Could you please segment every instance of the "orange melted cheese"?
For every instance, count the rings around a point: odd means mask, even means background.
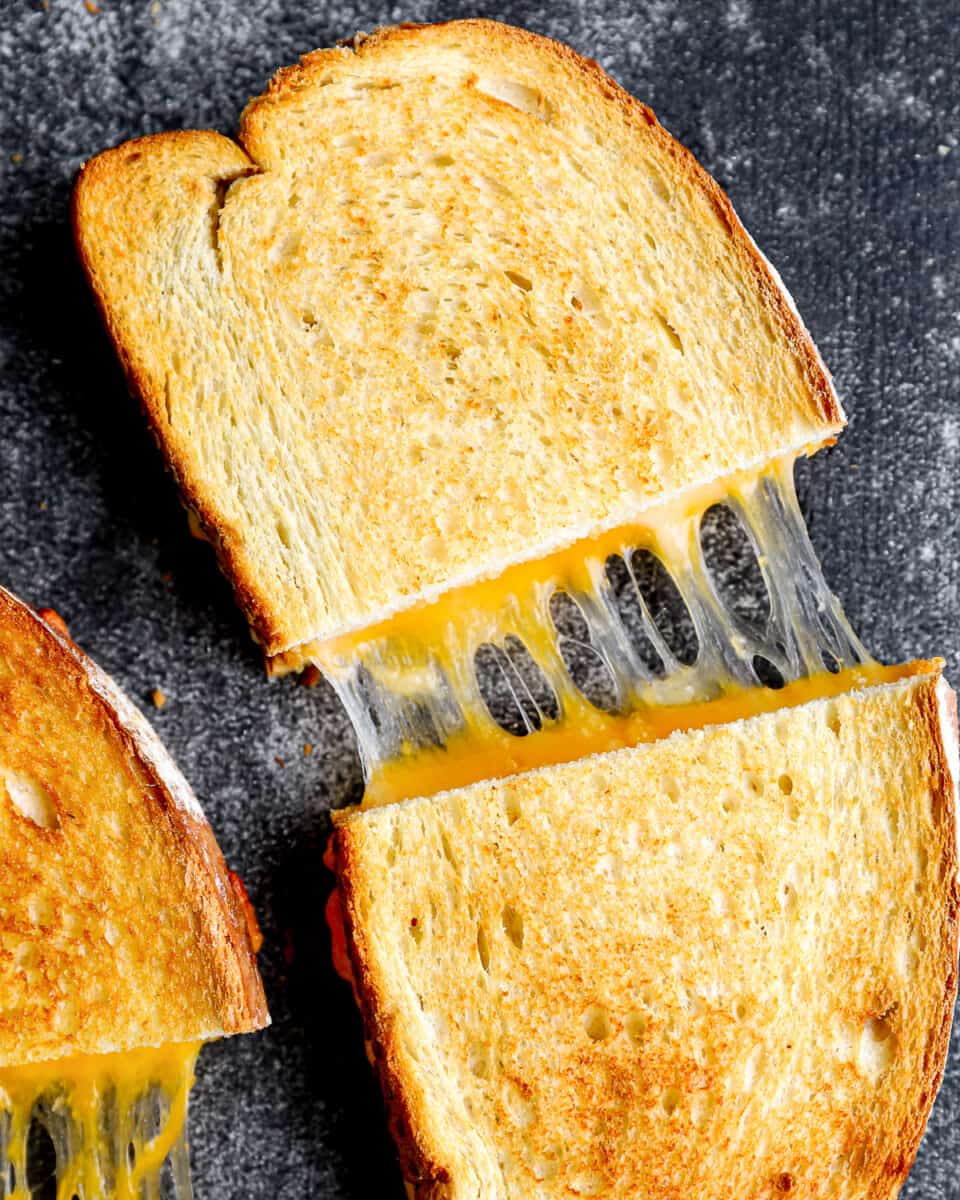
[[[171,1171],[175,1185],[183,1184],[178,1194],[189,1195],[188,1168],[184,1136],[189,1094],[200,1044],[189,1043],[100,1055],[81,1056],[0,1069],[0,1129],[5,1130],[0,1166],[7,1174],[7,1200],[31,1200],[27,1166],[27,1141],[32,1121],[39,1118],[50,1134],[56,1153],[57,1200],[139,1200],[146,1195],[159,1194],[159,1171],[173,1150],[180,1149],[180,1160]]]
[[[469,729],[443,745],[381,763],[369,780],[363,799],[363,806],[380,805],[451,789],[658,740],[676,732],[723,724],[898,679],[925,671],[930,664],[920,663],[889,667],[871,663],[832,674],[825,672],[787,684],[781,690],[739,687],[714,700],[673,706],[648,708],[621,715],[604,713],[585,702],[575,721],[557,723],[529,736],[517,737],[491,724]]]

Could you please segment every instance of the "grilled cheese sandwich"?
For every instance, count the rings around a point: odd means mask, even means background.
[[[27,1200],[38,1181],[31,1173],[29,1146],[45,1144],[59,1200],[135,1200],[157,1189],[164,1163],[180,1200],[190,1195],[185,1119],[194,1061],[202,1041],[261,1028],[269,1020],[254,953],[249,901],[227,868],[196,799],[143,717],[69,638],[62,622],[48,613],[45,620],[0,588],[0,832],[4,861],[0,898],[0,1188],[10,1200]]]
[[[362,807],[338,816],[329,859],[339,878],[328,907],[335,967],[353,983],[412,1195],[426,1197],[819,1195],[893,1197],[913,1158],[942,1069],[956,980],[955,729],[938,661],[885,668],[869,657],[823,579],[792,488],[793,460],[834,439],[845,421],[827,373],[779,279],[747,236],[721,191],[643,107],[567,47],[485,20],[379,31],[285,69],[244,113],[238,144],[212,133],[173,133],[127,143],[86,163],[74,194],[77,246],[106,323],[199,532],[213,544],[273,672],[318,667],[335,686],[355,726],[367,783]],[[734,521],[758,586],[746,607],[708,551],[715,513]]]

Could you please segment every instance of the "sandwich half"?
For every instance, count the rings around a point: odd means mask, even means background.
[[[431,1198],[629,1196],[675,1200],[789,1196],[876,1200],[895,1196],[913,1162],[944,1067],[957,984],[958,891],[956,810],[957,744],[954,696],[929,664],[915,664],[915,673],[892,683],[497,781],[351,814],[339,824],[334,841],[349,959],[369,1041],[412,1195]]]
[[[194,1061],[201,1042],[264,1027],[270,1021],[254,955],[260,938],[243,886],[227,867],[195,796],[146,722],[125,696],[72,642],[55,613],[42,617],[0,588],[0,963],[0,1171],[9,1200],[29,1200],[32,1185],[27,1149],[39,1126],[52,1154],[60,1197],[128,1199],[154,1194],[167,1156],[179,1197],[190,1195],[184,1123]]]
[[[246,107],[237,142],[213,132],[177,132],[130,141],[87,162],[75,187],[74,222],[78,250],[111,336],[199,531],[212,542],[257,638],[269,656],[369,626],[401,610],[632,520],[653,502],[831,439],[844,421],[827,373],[778,278],[755,248],[719,187],[642,105],[569,47],[490,20],[384,30],[307,56]]]

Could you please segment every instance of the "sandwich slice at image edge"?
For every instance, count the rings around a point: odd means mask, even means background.
[[[186,1128],[187,1103],[197,1054],[203,1042],[262,1028],[270,1022],[255,956],[261,938],[242,884],[229,870],[193,792],[143,717],[107,676],[73,644],[56,613],[38,614],[0,588],[0,833],[4,864],[0,892],[0,1194],[11,1200],[29,1200],[52,1175],[58,1198],[132,1200],[162,1194],[186,1200],[191,1194]]]
[[[353,978],[406,1178],[416,1197],[638,1196],[727,1200],[732,1196],[895,1197],[912,1164],[943,1072],[957,985],[956,734],[954,696],[929,664],[916,664],[916,673],[888,684],[450,792],[352,813],[339,822],[333,843]]]
[[[382,30],[284,69],[244,111],[237,142],[208,131],[153,135],[104,152],[83,167],[73,199],[77,247],[105,323],[198,533],[210,540],[274,674],[316,665],[336,688],[355,726],[367,784],[362,809],[339,819],[330,855],[340,880],[329,905],[336,961],[353,980],[409,1185],[420,1196],[895,1194],[913,1159],[942,1073],[956,984],[955,722],[938,663],[881,667],[860,643],[822,577],[793,489],[793,461],[833,441],[845,422],[827,372],[778,277],[750,240],[719,187],[637,101],[569,47],[486,20]],[[724,515],[752,569],[759,608],[730,587],[713,533]]]

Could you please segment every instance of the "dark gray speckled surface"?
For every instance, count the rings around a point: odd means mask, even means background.
[[[330,691],[264,681],[258,657],[207,550],[189,539],[179,506],[111,357],[75,265],[67,226],[70,183],[83,157],[130,136],[184,125],[233,131],[242,103],[297,54],[383,22],[483,13],[570,40],[646,100],[726,187],[748,227],[783,275],[833,371],[853,420],[837,448],[802,469],[803,506],[828,576],[868,646],[887,661],[939,651],[959,679],[960,423],[956,381],[960,360],[960,85],[956,5],[943,0],[910,7],[885,1],[697,4],[671,0],[465,6],[412,0],[405,8],[336,2],[208,0],[102,1],[94,14],[79,0],[5,1],[0,25],[0,579],[30,600],[59,608],[81,642],[147,710],[150,690],[160,686],[170,702],[150,716],[200,795],[228,858],[246,879],[267,935],[263,969],[274,1020],[271,1031],[205,1049],[192,1112],[194,1175],[202,1199],[400,1196],[400,1187],[349,999],[329,970],[321,909],[328,884],[318,861],[330,807],[355,798],[361,785],[350,730]],[[960,1197],[960,1054],[955,1036],[952,1063],[906,1196],[912,1200]]]

